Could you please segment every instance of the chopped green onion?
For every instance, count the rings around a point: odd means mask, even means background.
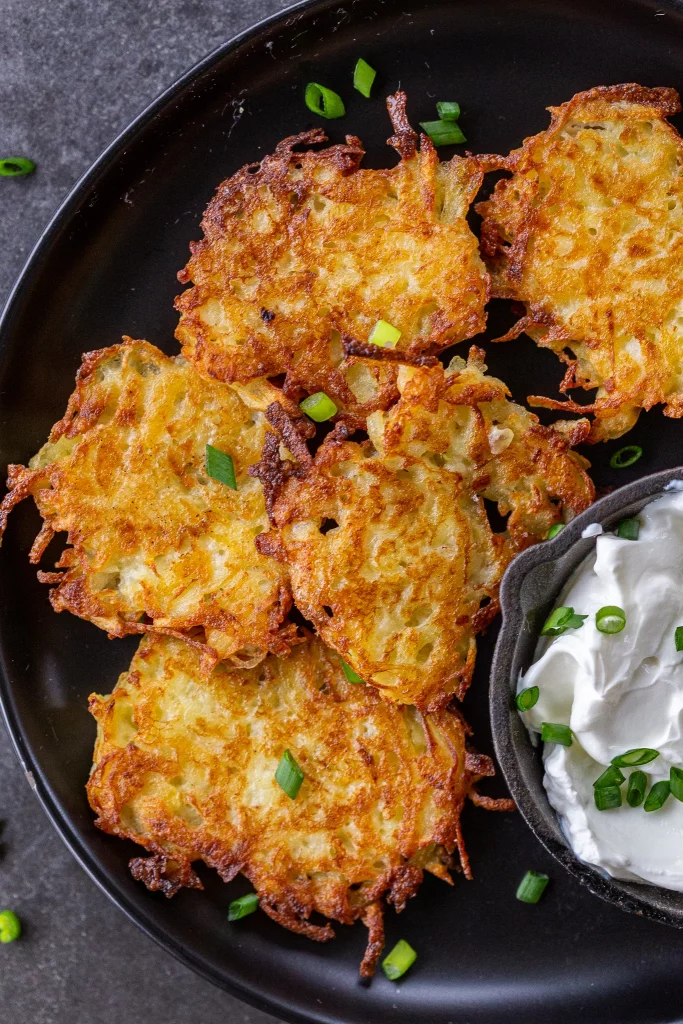
[[[623,539],[637,540],[639,536],[640,522],[636,519],[623,519],[618,525],[617,536]]]
[[[516,898],[524,903],[534,904],[539,901],[549,882],[549,876],[532,870],[528,870],[516,890]]]
[[[626,797],[627,803],[632,807],[636,807],[643,803],[648,781],[646,774],[639,770],[632,772],[629,778]]]
[[[550,527],[546,536],[546,539],[551,540],[556,536],[565,528],[565,524],[557,523]]]
[[[345,115],[345,108],[342,99],[336,92],[317,83],[309,83],[306,88],[305,97],[306,105],[312,112],[328,119],[336,119]]]
[[[621,632],[624,628],[626,624],[626,619],[624,611],[617,606],[603,606],[596,614],[596,625],[598,630],[605,634],[615,634]]]
[[[30,174],[36,169],[36,165],[31,159],[20,157],[8,157],[0,160],[0,176],[21,176]]]
[[[363,684],[364,680],[358,675],[344,659],[341,659],[341,667],[348,682],[354,684]]]
[[[437,120],[439,121],[420,122],[420,126],[429,137],[435,146],[458,144],[466,142],[466,138],[457,123],[451,121]]]
[[[670,790],[672,795],[678,800],[683,802],[683,769],[672,766],[670,769]]]
[[[610,459],[610,466],[615,469],[628,468],[640,459],[643,453],[643,449],[637,445],[630,445],[624,447],[613,454]]]
[[[309,396],[300,403],[300,408],[312,419],[316,422],[323,422],[328,420],[337,413],[338,409],[334,402],[323,392],[319,392]]]
[[[670,794],[670,784],[669,780],[662,780],[653,785],[643,805],[646,812],[658,810],[664,805]]]
[[[543,722],[541,726],[541,738],[543,742],[550,742],[557,743],[564,746],[572,746],[572,737],[571,730],[568,726],[559,724]]]
[[[305,777],[303,772],[289,750],[285,750],[279,763],[275,773],[275,779],[278,784],[289,797],[294,800],[297,796]]]
[[[20,937],[22,931],[21,922],[15,913],[10,910],[5,910],[0,913],[0,943],[6,944],[16,940]]]
[[[611,764],[619,768],[641,766],[649,763],[659,756],[659,752],[652,748],[634,748],[627,751],[623,754],[615,757],[611,760]]]
[[[570,628],[575,629],[580,628],[588,615],[576,615],[572,607],[561,606],[553,611],[546,621],[541,631],[541,636],[556,636],[560,635]]]
[[[386,977],[390,980],[396,980],[403,976],[412,965],[417,958],[417,953],[405,940],[401,939],[394,947],[382,963],[382,967]]]
[[[449,122],[457,121],[460,115],[460,108],[458,102],[437,102],[436,107],[439,117],[442,121]]]
[[[231,902],[228,911],[228,921],[236,921],[255,912],[258,908],[259,904],[259,900],[258,895],[254,892],[245,895]]]
[[[394,348],[402,333],[399,329],[390,324],[381,318],[373,328],[369,336],[368,341],[373,344],[383,347]]]
[[[353,80],[354,88],[361,93],[364,97],[369,98],[374,80],[376,76],[376,71],[363,58],[359,58],[355,66]]]
[[[209,476],[226,485],[232,489],[237,491],[237,486],[233,459],[230,455],[216,448],[209,444],[206,444],[206,471]]]
[[[621,789],[617,786],[607,786],[594,789],[594,797],[595,805],[598,810],[603,811],[616,808],[621,806],[622,800]]]
[[[599,788],[619,786],[625,781],[625,777],[617,766],[611,765],[597,778],[593,784],[593,788]]]
[[[517,708],[522,712],[526,712],[535,706],[539,698],[539,686],[533,686],[524,689],[517,694],[516,701]]]
[[[675,631],[675,642],[676,650],[680,652],[683,650],[683,626],[678,626]]]

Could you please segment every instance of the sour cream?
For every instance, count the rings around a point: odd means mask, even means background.
[[[518,690],[539,686],[539,700],[523,717],[528,728],[538,734],[543,722],[570,725],[574,738],[570,747],[549,743],[544,745],[545,788],[573,850],[580,859],[620,879],[644,881],[683,892],[683,804],[671,795],[661,809],[651,812],[629,807],[625,800],[629,769],[622,769],[627,780],[622,786],[622,807],[601,811],[595,807],[593,784],[616,756],[634,748],[646,747],[658,750],[660,756],[640,769],[648,775],[648,785],[668,778],[672,764],[683,769],[683,652],[676,652],[675,629],[683,624],[683,490],[670,488],[670,493],[646,506],[639,515],[640,531],[636,542],[608,534],[597,535],[595,551],[582,563],[571,578],[557,605],[572,606],[576,614],[588,615],[582,626],[554,638],[540,638],[534,663],[520,680]],[[596,628],[596,611],[611,604],[624,610],[627,624],[619,634],[604,634]]]

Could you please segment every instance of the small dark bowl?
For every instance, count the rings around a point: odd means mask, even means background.
[[[582,531],[591,523],[600,523],[608,532],[623,518],[635,515],[648,503],[663,494],[666,484],[675,479],[683,479],[683,466],[648,476],[622,487],[598,501],[575,519],[555,538],[530,548],[515,559],[506,572],[501,585],[502,622],[493,660],[490,687],[490,711],[496,755],[511,794],[525,820],[545,848],[572,874],[594,894],[624,910],[676,927],[683,928],[683,894],[647,884],[622,881],[606,877],[596,869],[580,861],[570,848],[544,790],[541,747],[534,747],[513,701],[520,670],[526,671],[533,659],[540,629],[569,577],[593,547],[596,538],[581,538]]]

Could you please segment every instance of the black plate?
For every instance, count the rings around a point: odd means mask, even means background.
[[[211,56],[150,108],[96,164],[62,208],[28,264],[3,320],[0,359],[0,462],[25,461],[43,442],[52,423],[62,414],[82,351],[114,343],[124,331],[173,350],[175,273],[186,261],[188,241],[197,237],[200,214],[220,179],[271,149],[279,139],[314,123],[303,103],[303,85],[312,78],[338,89],[348,102],[348,117],[326,124],[335,142],[347,131],[362,135],[373,165],[393,160],[383,141],[390,131],[381,96],[401,85],[407,89],[412,120],[430,119],[437,99],[457,99],[464,109],[462,124],[473,151],[504,152],[549,123],[544,108],[590,86],[628,81],[683,88],[683,8],[672,0],[457,0],[449,1],[322,0],[266,23]],[[429,879],[401,917],[388,913],[388,944],[404,935],[420,954],[405,982],[393,985],[380,974],[368,988],[359,984],[357,970],[364,942],[363,929],[339,928],[336,942],[321,947],[291,935],[259,913],[231,927],[225,920],[228,901],[249,887],[240,880],[226,887],[205,871],[206,894],[184,893],[172,901],[148,893],[126,874],[131,847],[96,832],[84,795],[95,730],[85,706],[88,692],[109,689],[132,655],[135,642],[110,641],[94,627],[66,615],[55,616],[25,557],[39,520],[27,502],[12,518],[1,556],[0,629],[4,707],[14,740],[48,813],[84,867],[119,906],[177,957],[244,998],[289,1020],[375,1024],[444,1024],[660,1022],[674,1020],[683,1007],[683,934],[622,913],[589,895],[544,852],[520,817],[466,810],[463,823],[477,880],[456,879],[453,889]],[[597,484],[616,484],[683,461],[683,426],[654,412],[642,418],[627,440],[644,445],[645,455],[633,470],[608,470],[609,446],[591,451]],[[562,375],[556,358],[524,340],[488,348],[490,369],[504,378],[517,398],[553,390]],[[490,750],[486,687],[494,630],[481,645],[476,679],[467,706],[481,749]],[[517,880],[530,867],[548,871],[554,881],[541,905],[529,907],[513,898]],[[350,88],[351,69],[360,54],[379,70],[375,98],[368,102]],[[493,332],[511,321],[510,310],[502,303],[491,305]]]

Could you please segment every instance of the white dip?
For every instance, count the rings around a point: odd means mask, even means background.
[[[648,785],[668,778],[671,765],[683,768],[683,652],[676,652],[675,629],[683,623],[683,491],[670,488],[672,492],[650,504],[639,514],[640,534],[634,542],[607,533],[596,537],[596,550],[579,566],[558,603],[588,617],[580,627],[553,638],[540,638],[535,660],[517,689],[539,686],[539,702],[522,716],[530,730],[540,731],[541,722],[569,725],[573,734],[573,745],[544,744],[545,788],[576,856],[618,878],[645,881],[683,892],[683,803],[670,795],[662,808],[649,812],[628,806],[625,799],[630,768],[621,769],[627,780],[622,786],[622,806],[601,812],[595,807],[593,783],[617,756],[632,748],[653,747],[661,755],[639,769],[648,775]],[[617,634],[604,634],[596,628],[595,612],[611,604],[625,611],[626,627]]]

